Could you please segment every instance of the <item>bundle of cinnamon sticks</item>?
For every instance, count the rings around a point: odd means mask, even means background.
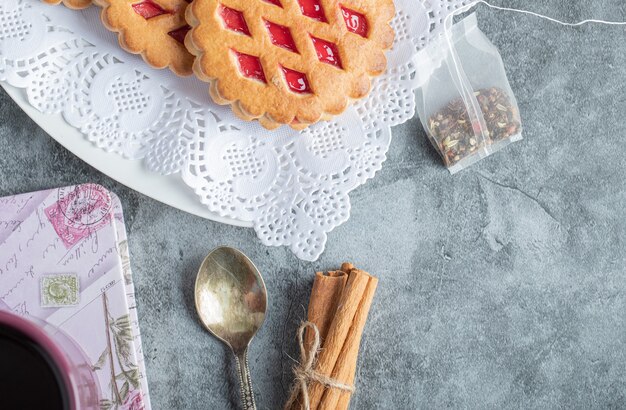
[[[310,409],[315,410],[348,410],[352,393],[350,388],[336,386],[353,386],[361,338],[377,285],[378,279],[356,268],[352,264],[344,263],[339,271],[317,273],[314,282],[308,310],[308,321],[317,327],[321,348],[313,367],[313,373],[331,381],[325,384],[313,379],[293,390],[292,395],[285,409],[290,410]],[[307,327],[303,343],[304,350],[309,351],[317,340],[318,334]]]

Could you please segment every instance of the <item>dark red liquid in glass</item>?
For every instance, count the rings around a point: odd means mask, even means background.
[[[0,324],[0,409],[41,410],[69,410],[69,399],[68,390],[62,380],[58,368],[51,358],[38,344],[16,329]]]

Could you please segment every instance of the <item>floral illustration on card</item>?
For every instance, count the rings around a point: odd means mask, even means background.
[[[122,267],[124,279],[126,285],[132,285],[132,278],[130,264],[130,260],[129,249],[127,240],[123,240],[118,243],[119,253],[122,263]]]
[[[109,393],[107,398],[107,388],[101,385],[103,398],[100,403],[101,410],[144,410],[144,403],[140,388],[140,374],[139,369],[133,361],[132,352],[132,346],[133,336],[129,314],[114,318],[110,312],[106,292],[103,292],[102,297],[105,318],[107,345],[96,363],[92,366],[95,371],[106,371],[108,367],[110,381],[108,388]]]

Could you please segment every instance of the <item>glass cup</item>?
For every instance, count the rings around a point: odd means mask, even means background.
[[[42,320],[30,317],[26,318],[5,310],[0,305],[0,334],[10,335],[23,344],[34,344],[35,348],[41,352],[57,377],[63,391],[62,395],[66,397],[66,408],[70,410],[95,410],[100,408],[100,388],[95,373],[92,369],[86,356],[78,345],[68,336],[64,332]]]

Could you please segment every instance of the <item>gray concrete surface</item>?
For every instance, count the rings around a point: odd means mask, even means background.
[[[329,235],[328,249],[317,263],[299,262],[287,249],[264,247],[251,231],[201,220],[144,197],[99,174],[49,138],[1,92],[0,101],[0,195],[92,181],[100,183],[119,194],[125,207],[153,405],[155,409],[227,409],[239,406],[231,355],[199,326],[192,310],[192,289],[195,272],[206,252],[218,244],[229,244],[245,250],[263,271],[270,294],[269,319],[252,346],[250,359],[259,409],[279,409],[291,382],[292,357],[296,357],[294,330],[303,316],[313,271],[333,268],[346,259],[380,276],[380,286],[365,334],[353,409],[473,408],[626,408],[626,278],[625,274],[626,196],[626,35],[624,28],[596,26],[569,29],[528,17],[490,11],[481,6],[478,21],[501,51],[524,118],[525,140],[455,176],[449,176],[428,144],[417,118],[396,128],[387,163],[375,179],[352,194],[352,219]],[[622,1],[517,1],[506,5],[530,8],[562,19],[575,20],[590,17],[626,20],[626,7]]]

